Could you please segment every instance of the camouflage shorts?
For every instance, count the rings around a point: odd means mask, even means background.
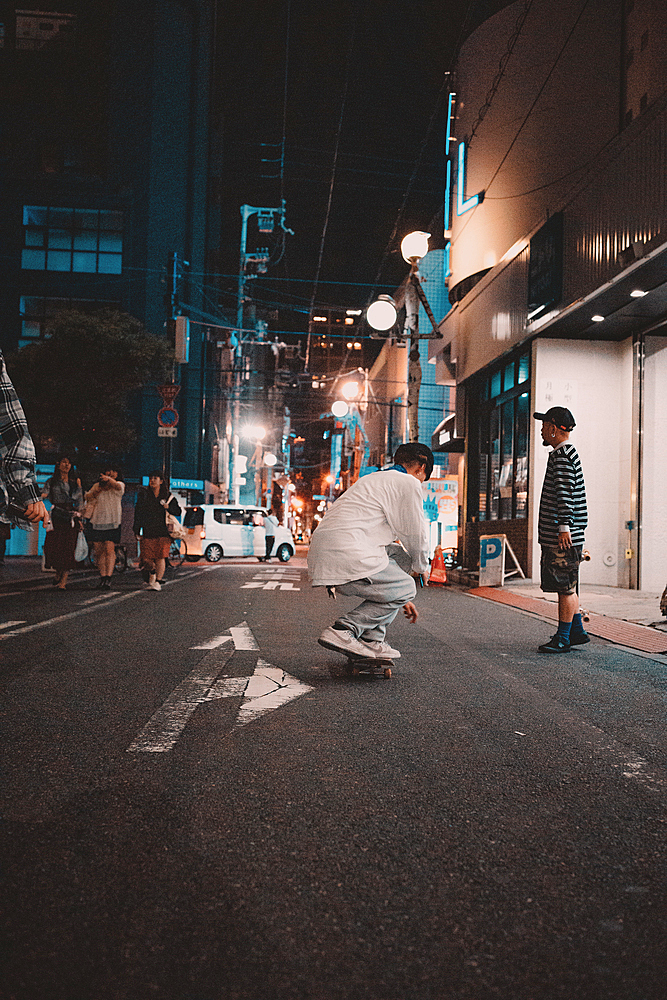
[[[544,592],[570,595],[576,592],[578,579],[579,565],[582,560],[582,546],[577,546],[562,550],[549,546],[541,546],[541,588]]]

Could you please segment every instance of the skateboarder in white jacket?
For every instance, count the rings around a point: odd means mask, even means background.
[[[362,597],[362,603],[353,610],[342,614],[317,640],[322,646],[355,656],[378,659],[398,658],[401,654],[385,641],[386,630],[402,606],[408,620],[415,622],[419,613],[412,602],[416,592],[415,577],[428,573],[428,525],[424,515],[421,484],[429,479],[433,468],[433,454],[428,447],[416,441],[398,446],[392,468],[360,478],[330,507],[312,537],[308,555],[308,570],[313,586],[326,586],[344,595]]]

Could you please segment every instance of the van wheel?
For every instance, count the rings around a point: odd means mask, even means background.
[[[284,543],[279,546],[276,554],[280,562],[288,562],[290,559],[293,553],[289,545]]]
[[[223,556],[223,550],[221,546],[217,544],[212,544],[207,547],[205,554],[205,557],[208,562],[215,563],[219,561]]]

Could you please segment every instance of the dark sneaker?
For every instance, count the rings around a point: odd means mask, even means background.
[[[585,631],[580,633],[571,633],[570,638],[570,645],[582,645],[590,642],[590,637]]]
[[[539,646],[538,651],[546,653],[560,653],[569,651],[571,647],[569,642],[565,641],[557,632],[548,642]]]

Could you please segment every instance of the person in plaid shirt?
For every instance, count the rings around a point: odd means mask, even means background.
[[[9,501],[25,508],[23,517],[31,522],[48,521],[48,514],[41,498],[35,475],[35,449],[27,427],[25,415],[13,385],[7,373],[4,358],[0,350],[0,512],[4,510]],[[0,514],[3,521],[8,519]]]

